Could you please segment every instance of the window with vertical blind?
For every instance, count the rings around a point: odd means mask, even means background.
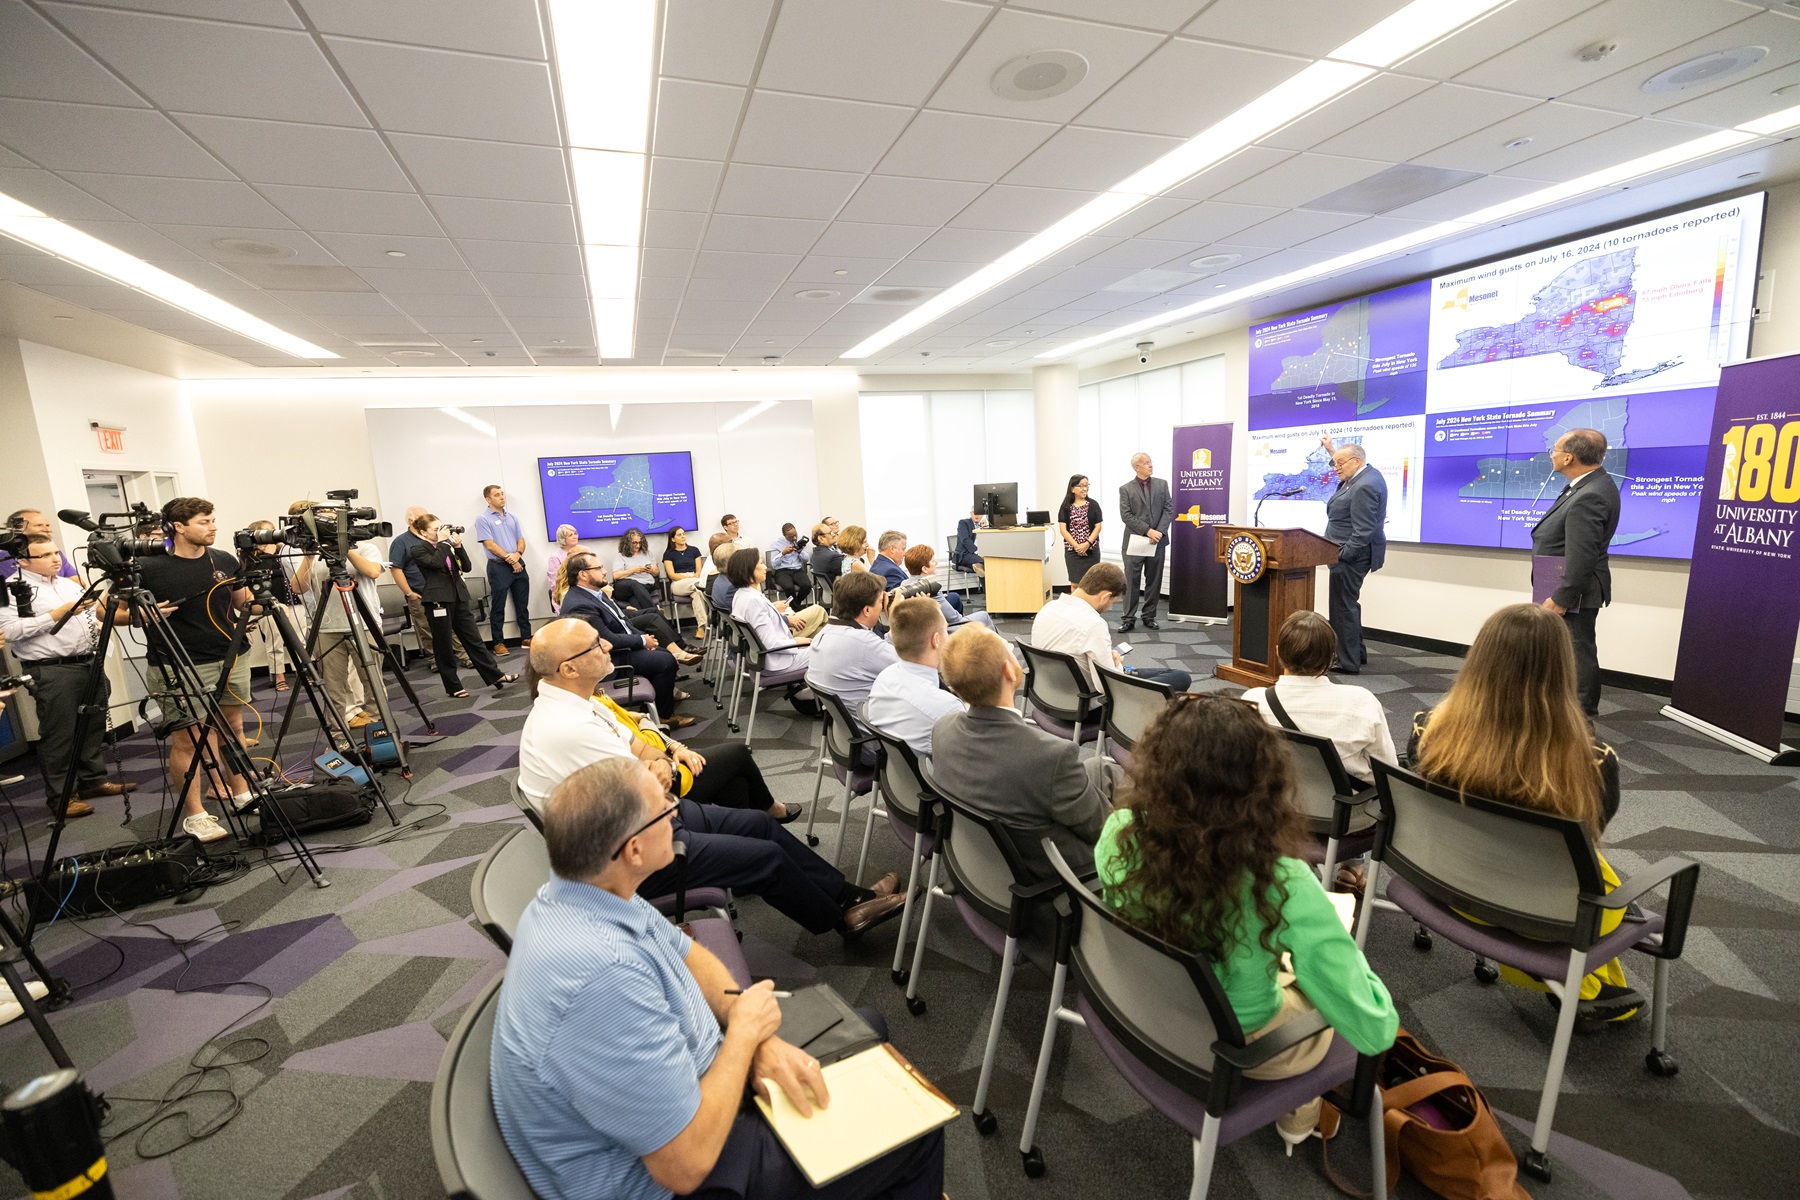
[[[1031,390],[907,392],[873,392],[860,394],[859,411],[866,523],[872,541],[885,529],[905,532],[911,545],[929,541],[944,559],[946,542],[969,509],[974,483],[1017,481],[1021,509],[1053,506],[1054,500],[1038,486],[1036,463],[1035,404]]]

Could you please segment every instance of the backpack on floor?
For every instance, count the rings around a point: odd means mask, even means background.
[[[273,791],[270,799],[263,804],[276,804],[296,833],[303,834],[367,824],[371,819],[377,801],[373,788],[361,785],[350,779],[344,778],[299,784]],[[285,832],[283,824],[260,812],[261,826],[259,840],[265,844],[280,840]]]

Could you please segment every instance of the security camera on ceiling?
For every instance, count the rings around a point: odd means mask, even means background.
[[[1135,344],[1138,351],[1138,360],[1140,364],[1147,365],[1150,361],[1150,352],[1154,346],[1154,341],[1146,341]]]

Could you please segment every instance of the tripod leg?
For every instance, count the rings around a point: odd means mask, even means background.
[[[352,593],[357,611],[382,660],[392,673],[430,734],[439,735],[434,722],[424,708],[421,699],[405,673],[404,665],[395,649],[386,639],[378,616],[370,611],[365,597],[358,591]],[[405,764],[403,743],[390,720],[389,729],[395,731],[396,742]],[[392,716],[384,707],[384,715]]]
[[[321,725],[343,740],[350,754],[365,770],[391,820],[397,825],[398,821],[387,801],[376,774],[373,757],[356,737],[342,714],[324,693],[323,682],[314,663],[310,658],[295,655],[294,662],[296,676]],[[292,646],[298,643],[298,634],[285,612],[277,611],[272,615],[284,639]]]
[[[53,1060],[59,1068],[72,1069],[74,1064],[45,1018],[36,1000],[32,998],[11,962],[0,956],[0,977],[20,1004],[25,1014]]]
[[[45,1000],[46,1006],[53,1010],[60,1007],[71,998],[71,990],[66,980],[51,974],[4,908],[0,906],[0,958],[4,957],[6,944],[18,946],[19,953],[34,973],[49,988]]]

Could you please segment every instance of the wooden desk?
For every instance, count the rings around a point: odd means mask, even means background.
[[[1048,567],[1052,530],[1047,526],[1025,527],[977,530],[977,549],[985,561],[985,586],[988,611],[999,614],[1036,614],[1047,601],[1050,589]]]

